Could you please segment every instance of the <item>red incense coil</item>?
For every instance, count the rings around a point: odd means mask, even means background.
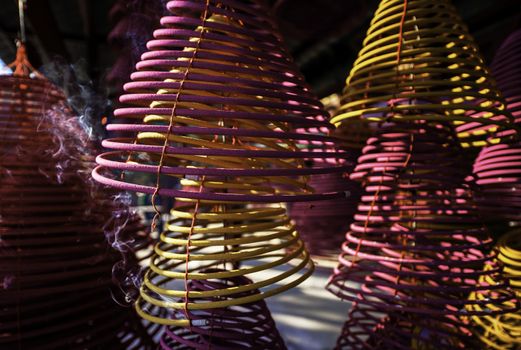
[[[497,236],[508,231],[509,227],[521,225],[521,143],[517,141],[510,143],[506,142],[484,148],[475,160],[473,171],[475,178],[475,183],[478,187],[476,198],[483,219],[489,226],[493,233]],[[507,102],[507,110],[514,116],[517,125],[521,123],[521,46],[519,42],[521,38],[521,31],[518,30],[509,36],[498,50],[492,64],[492,71],[497,83]]]
[[[17,76],[0,76],[0,194],[2,201],[0,208],[0,281],[2,288],[0,303],[0,348],[25,349],[69,349],[73,348],[94,349],[102,348],[127,349],[122,339],[126,333],[128,310],[120,308],[112,299],[111,290],[116,288],[112,281],[112,267],[118,257],[108,245],[103,234],[103,226],[110,215],[112,204],[110,199],[88,182],[86,176],[89,172],[87,161],[88,155],[74,157],[64,151],[67,147],[59,141],[80,137],[80,128],[58,140],[55,133],[60,121],[49,115],[56,107],[64,104],[65,96],[46,79]],[[139,236],[132,230],[142,230],[136,223],[122,228],[126,236]],[[67,118],[72,118],[72,112],[63,110]]]
[[[210,348],[216,350],[234,349],[285,350],[286,346],[278,331],[265,302],[261,300],[253,303],[219,309],[195,311],[191,313],[192,324],[191,328],[175,327],[166,327],[159,347],[164,350],[199,349],[203,350]],[[253,283],[245,277],[241,276],[233,278],[211,281],[190,281],[189,286],[191,291],[209,291],[231,286],[239,286]],[[213,268],[210,272],[219,271]]]
[[[418,341],[444,348],[462,348],[472,343],[469,332],[461,318],[470,314],[498,314],[510,312],[517,307],[512,304],[513,296],[500,276],[501,268],[493,262],[494,255],[490,251],[492,242],[486,230],[481,226],[473,205],[471,191],[457,185],[463,182],[465,171],[459,167],[461,151],[450,126],[423,122],[383,124],[377,135],[369,139],[351,177],[362,180],[365,191],[339,258],[340,264],[333,274],[328,288],[339,297],[356,303],[357,307],[374,312],[384,313],[384,317],[377,318],[368,329],[379,331],[371,337],[374,344],[387,344],[385,349],[420,347]],[[357,321],[349,317],[339,343],[348,348],[348,340],[357,332]],[[484,300],[468,300],[467,296],[472,292],[487,296],[488,303],[495,305],[495,309],[485,308]],[[399,332],[413,334],[417,332],[432,335],[422,340],[411,336],[401,337]],[[383,325],[386,318],[399,318],[401,327]],[[495,284],[482,283],[478,280],[485,275],[498,277]],[[455,341],[457,334],[467,335]],[[422,321],[426,318],[430,319],[429,324]],[[391,346],[391,340],[400,344]],[[491,267],[483,271],[485,265]]]

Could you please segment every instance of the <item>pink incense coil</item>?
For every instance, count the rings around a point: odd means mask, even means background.
[[[203,350],[209,349],[220,350],[234,349],[241,350],[251,349],[262,350],[285,350],[286,346],[278,331],[264,300],[253,303],[219,309],[196,311],[192,313],[191,317],[193,324],[190,328],[176,327],[166,327],[160,343],[160,349],[165,350],[198,349]],[[207,281],[190,281],[190,291],[209,291],[225,287],[246,285],[252,282],[248,278],[242,276],[223,280]],[[217,268],[207,272],[218,272]]]
[[[360,307],[383,313],[388,317],[397,317],[402,312],[406,320],[401,331],[413,333],[424,318],[440,320],[426,326],[431,334],[438,334],[440,345],[452,343],[452,335],[439,336],[442,333],[458,334],[458,326],[453,323],[473,312],[491,314],[512,311],[512,293],[506,288],[506,282],[502,279],[495,284],[477,283],[482,275],[499,275],[501,268],[493,263],[494,254],[490,252],[492,241],[487,232],[480,224],[472,203],[472,195],[468,189],[459,186],[465,176],[465,169],[460,168],[461,150],[451,126],[421,122],[384,123],[376,136],[369,139],[351,178],[362,180],[365,192],[362,196],[355,219],[343,245],[338,266],[331,277],[328,289],[341,298],[354,302]],[[384,337],[395,340],[397,333],[394,326],[382,328],[374,337],[375,345],[384,342]],[[495,306],[494,310],[484,308],[484,302],[466,300],[466,296],[473,291],[485,295]],[[414,338],[404,339],[403,348],[411,348]],[[459,342],[451,348],[459,348],[470,345],[465,341]],[[468,311],[473,304],[480,304],[480,311]],[[356,332],[355,325],[343,333]],[[482,269],[485,265],[491,265],[489,272]]]
[[[2,202],[0,209],[0,282],[2,288],[0,303],[0,348],[13,349],[68,349],[80,347],[86,349],[108,348],[115,349],[128,349],[121,338],[126,335],[128,309],[122,309],[113,301],[110,289],[116,289],[112,281],[112,268],[118,256],[108,246],[102,229],[111,211],[112,203],[102,192],[94,190],[84,177],[88,172],[88,164],[60,151],[63,145],[57,144],[52,129],[57,126],[44,116],[57,105],[63,104],[65,98],[59,90],[46,80],[19,76],[0,76],[0,195]],[[131,225],[124,228],[123,236],[139,236],[128,231],[143,229],[132,218]]]
[[[475,183],[478,187],[476,198],[483,219],[495,234],[499,235],[507,231],[509,227],[521,225],[521,143],[517,141],[512,143],[502,143],[484,148],[474,162],[473,172],[475,176]],[[497,52],[492,65],[492,71],[497,83],[507,102],[507,109],[514,117],[517,125],[521,124],[521,47],[520,43],[521,35],[520,29],[509,36]]]
[[[156,192],[156,187],[145,182],[146,175],[163,178],[167,176],[202,178],[225,177],[229,178],[220,191],[201,193],[159,187],[156,194],[181,198],[226,201],[271,202],[327,199],[344,197],[344,192],[315,193],[306,186],[306,176],[347,171],[348,166],[339,161],[335,167],[319,162],[328,159],[342,160],[347,157],[346,153],[332,151],[308,153],[297,145],[302,142],[317,142],[333,144],[335,140],[329,136],[295,131],[304,128],[333,128],[326,120],[327,116],[319,101],[313,96],[285,50],[279,35],[275,33],[273,20],[268,16],[269,10],[255,0],[244,3],[231,0],[217,1],[211,0],[206,7],[205,1],[170,1],[167,6],[172,15],[161,18],[162,28],[154,31],[154,39],[147,43],[149,51],[144,53],[130,82],[125,85],[126,94],[119,99],[126,106],[115,111],[116,118],[132,119],[132,124],[110,124],[107,130],[126,135],[121,138],[104,140],[103,145],[112,150],[99,156],[97,160],[99,166],[92,174],[97,181],[121,189],[152,194]],[[302,166],[304,159],[314,159],[317,165],[310,168]],[[106,169],[115,174],[125,173],[124,180],[119,180],[107,175]],[[272,189],[264,189],[261,183],[270,183]],[[237,187],[237,181],[246,185]]]

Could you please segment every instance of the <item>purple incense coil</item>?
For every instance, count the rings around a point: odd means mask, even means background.
[[[289,212],[291,218],[295,223],[297,230],[305,242],[309,252],[314,255],[328,258],[337,254],[338,245],[342,243],[344,234],[349,227],[350,221],[354,213],[359,192],[359,184],[349,180],[343,173],[333,173],[331,174],[320,174],[310,176],[308,183],[317,193],[345,192],[345,197],[321,201],[301,202],[292,203]],[[349,166],[348,173],[352,171],[355,163],[357,150],[351,149],[351,144],[342,139],[335,143],[336,149],[349,150],[350,159],[340,160],[343,164]],[[331,145],[324,142],[310,142],[304,141],[300,143],[308,153],[336,150]],[[313,160],[312,156],[305,161],[308,166],[319,165],[326,165],[337,166],[340,161],[334,158],[322,160]],[[309,128],[298,131],[326,135],[330,132],[325,128]]]
[[[64,121],[74,119],[69,109],[56,108],[64,105],[65,98],[62,92],[43,78],[31,78],[23,76],[0,76],[0,195],[2,202],[0,209],[0,278],[2,289],[0,301],[0,348],[37,349],[103,348],[127,349],[121,338],[125,333],[128,311],[119,307],[112,299],[111,288],[115,289],[112,279],[112,268],[118,257],[109,247],[103,233],[103,226],[111,214],[109,209],[99,213],[98,208],[110,208],[112,203],[86,180],[89,168],[86,160],[89,155],[69,155],[68,146],[60,141],[80,138],[80,128],[58,138],[56,133]],[[124,229],[127,236],[134,235],[127,231],[142,229],[139,225],[129,226]],[[54,119],[58,110],[64,119]]]
[[[309,252],[313,255],[327,257],[337,253],[339,245],[343,242],[345,233],[349,228],[351,221],[356,209],[356,205],[353,201],[358,197],[359,187],[341,174],[326,174],[311,177],[309,185],[319,192],[333,192],[342,191],[346,192],[346,198],[333,199],[325,201],[301,202],[293,203],[289,211],[290,216],[295,222],[297,230],[304,241]]]
[[[289,289],[311,275],[313,265],[281,202],[337,199],[346,197],[344,191],[316,192],[308,184],[310,176],[341,173],[349,169],[348,153],[333,150],[336,139],[324,133],[302,132],[309,129],[333,130],[321,105],[309,90],[288,54],[267,8],[259,1],[169,1],[166,6],[171,15],[161,18],[162,27],[154,32],[154,39],[150,41],[120,99],[123,106],[115,111],[115,118],[132,122],[109,124],[108,130],[123,136],[105,140],[103,144],[109,151],[98,156],[93,176],[98,182],[123,190],[152,194],[153,200],[158,196],[173,197],[180,206],[155,245],[151,264],[145,274],[136,308],[145,320],[167,325],[190,326],[190,320],[160,317],[153,310],[212,309],[254,302]],[[245,276],[255,282],[238,288],[195,293],[185,290],[188,282]],[[207,273],[194,272],[222,263],[231,271]],[[181,189],[164,185],[171,178],[180,179]],[[309,152],[304,142],[321,145],[322,151]],[[222,302],[206,301],[209,294],[228,298]],[[191,299],[185,303],[171,301],[181,298]],[[240,293],[258,291],[245,297]],[[265,272],[273,272],[272,277],[267,278]]]
[[[200,310],[190,311],[190,317],[193,321],[190,328],[169,326],[165,328],[160,344],[160,349],[165,350],[198,349],[204,350],[209,348],[217,350],[234,349],[274,349],[285,350],[286,346],[276,327],[275,323],[264,300],[251,303],[209,310]],[[205,280],[199,281],[195,280],[189,281],[189,289],[194,292],[218,290],[227,287],[238,287],[251,284],[251,280],[243,276],[209,281]],[[225,271],[217,269],[212,269],[207,272]],[[246,293],[245,296],[252,293]]]
[[[462,318],[470,313],[491,315],[511,312],[516,306],[512,304],[513,295],[500,275],[502,268],[493,262],[494,254],[490,252],[492,243],[487,231],[480,224],[472,202],[472,193],[461,185],[465,176],[465,170],[460,168],[461,152],[457,138],[449,124],[434,124],[421,121],[415,123],[405,122],[383,124],[377,135],[369,139],[351,178],[361,180],[365,190],[342,248],[338,266],[331,277],[328,289],[341,298],[388,317],[405,318],[401,332],[414,334],[416,325],[425,324],[423,334],[438,334],[437,344],[453,343],[452,336],[439,334],[457,334]],[[378,344],[386,341],[382,338],[396,339],[397,332],[394,326],[381,329],[372,339]],[[472,292],[487,295],[490,305],[495,305],[494,309],[484,308],[480,311],[468,311],[476,305],[484,306],[484,300],[470,300],[466,297]],[[480,277],[490,275],[497,279],[495,284],[479,283]],[[404,348],[412,348],[414,338],[408,337],[400,344]],[[423,318],[438,320],[428,324],[422,323]],[[357,332],[354,325],[343,333]],[[462,339],[457,348],[470,344]]]
[[[484,148],[475,160],[473,169],[475,184],[478,186],[476,200],[483,218],[492,231],[498,235],[509,230],[509,227],[521,225],[521,143],[517,141],[512,143],[502,143]],[[516,118],[516,124],[521,123],[521,46],[519,42],[521,31],[516,31],[503,43],[496,55],[492,64],[492,71],[499,87],[507,102],[507,110]]]
[[[505,104],[494,84],[476,45],[454,7],[449,0],[436,1],[426,0],[405,1],[401,0],[382,0],[372,20],[361,49],[346,82],[341,108],[331,121],[340,128],[339,132],[349,134],[350,125],[365,122],[386,121],[378,117],[396,108],[389,101],[411,97],[424,101],[419,107],[425,112],[421,115],[410,113],[403,117],[407,120],[448,121],[457,127],[458,135],[463,147],[481,147],[498,141],[497,137],[493,137],[498,128],[505,130],[512,128],[514,119],[505,109]],[[403,113],[411,109],[417,109],[418,105],[403,104],[395,109]],[[387,105],[375,107],[381,101]]]

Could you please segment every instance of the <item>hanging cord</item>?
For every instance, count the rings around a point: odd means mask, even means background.
[[[25,18],[26,0],[18,0],[19,20],[20,32],[20,36],[16,43],[17,48],[15,60],[11,63],[6,66],[13,70],[13,76],[28,76],[32,73],[39,78],[43,78],[43,75],[36,70],[29,61],[27,56],[26,47],[26,35]]]
[[[25,11],[27,3],[27,0],[18,0],[19,21],[20,29],[20,40],[24,45],[26,42],[26,38],[25,17]]]
[[[161,214],[156,204],[157,195],[160,193],[160,186],[161,172],[166,154],[166,150],[168,146],[168,141],[171,134],[174,122],[174,118],[180,98],[181,92],[188,77],[189,72],[192,66],[198,51],[206,28],[206,24],[209,10],[210,0],[206,0],[206,4],[202,18],[202,24],[200,33],[197,42],[184,73],[183,77],[180,82],[170,117],[168,130],[164,142],[156,175],[156,184],[154,192],[151,199],[152,204],[155,214],[152,220],[151,228],[153,233],[156,228],[158,220]]]

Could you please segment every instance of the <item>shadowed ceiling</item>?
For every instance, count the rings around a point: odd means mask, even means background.
[[[297,63],[317,94],[322,97],[341,90],[346,77],[359,49],[373,13],[378,5],[378,0],[279,0],[270,2],[288,46]],[[107,36],[113,24],[109,21],[109,12],[116,0],[28,0],[28,48],[31,59],[36,67],[60,57],[62,62],[81,63],[85,68],[85,72],[101,90],[103,84],[103,79],[117,57],[107,42]],[[521,24],[521,0],[453,0],[456,6],[489,62],[498,46],[507,35]],[[5,63],[14,59],[14,40],[18,31],[17,7],[16,0],[3,0],[0,15],[0,56]],[[161,0],[147,0],[152,4]]]

